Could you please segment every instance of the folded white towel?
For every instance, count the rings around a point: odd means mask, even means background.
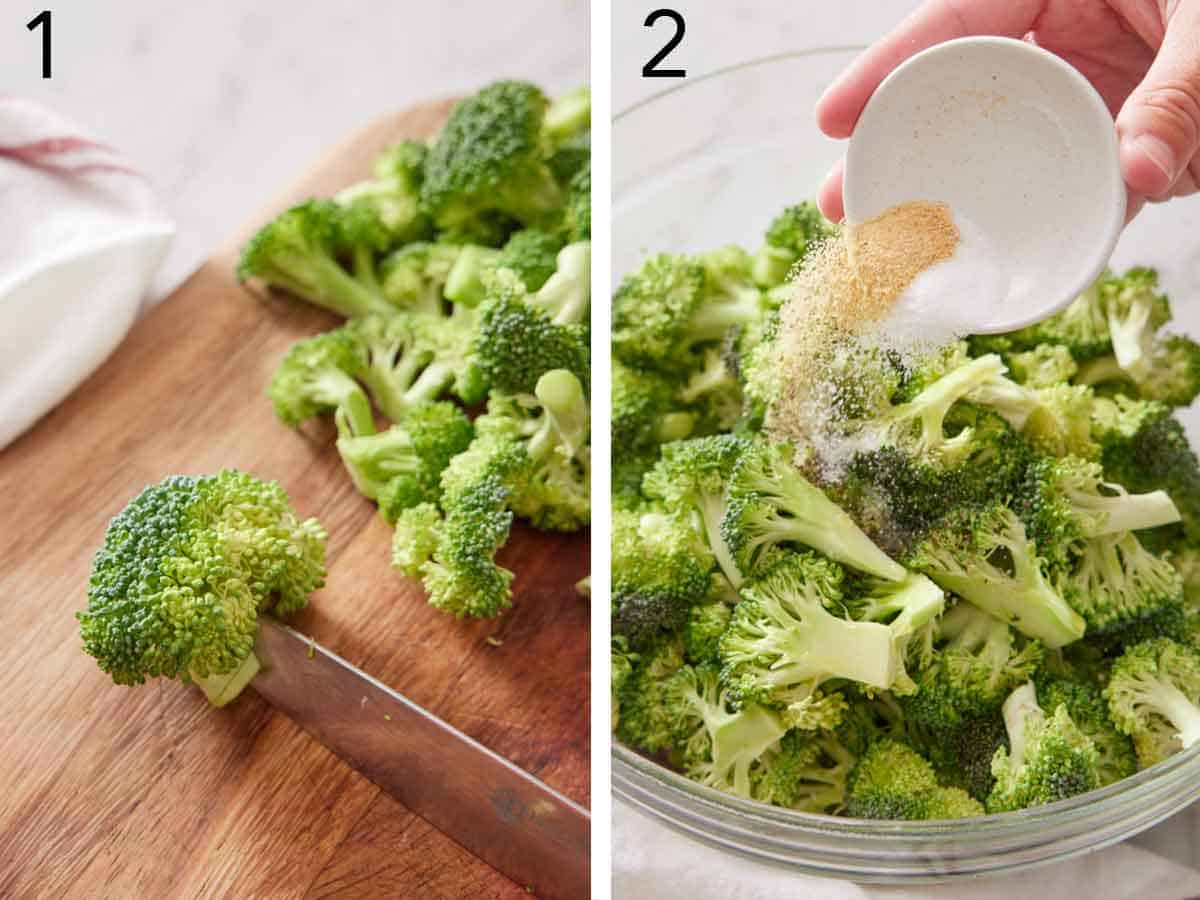
[[[13,97],[0,97],[0,447],[5,446],[75,389],[117,346],[136,318],[149,283],[169,247],[175,230],[146,181],[114,150],[90,139],[76,126],[32,102]]]

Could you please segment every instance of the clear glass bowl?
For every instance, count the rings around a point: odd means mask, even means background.
[[[811,112],[821,91],[852,59],[859,48],[830,48],[758,60],[687,82],[624,111],[614,122],[613,284],[651,251],[700,251],[732,242],[756,247],[771,217],[786,204],[809,197],[842,150],[817,131]],[[1200,745],[1108,788],[1038,809],[950,822],[881,822],[812,815],[746,801],[701,786],[616,743],[613,750],[613,787],[618,796],[685,833],[722,849],[812,873],[869,882],[941,881],[1024,868],[1094,850],[1137,834],[1200,798]],[[1200,335],[1200,199],[1149,208],[1126,231],[1113,259],[1116,267],[1138,263],[1159,266],[1163,286],[1173,298],[1178,329]],[[1197,436],[1195,415],[1184,415],[1194,442]]]

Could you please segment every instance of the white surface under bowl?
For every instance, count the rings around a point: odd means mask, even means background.
[[[915,55],[890,74],[869,99],[850,141],[846,158],[844,199],[847,221],[860,223],[898,204],[915,200],[943,201],[950,206],[961,229],[984,240],[998,272],[994,291],[982,284],[956,300],[956,321],[966,321],[976,333],[1008,331],[1037,321],[1066,305],[1101,273],[1117,242],[1124,221],[1125,197],[1113,120],[1102,99],[1078,71],[1056,56],[1029,43],[1006,38],[972,37],[943,43]]]

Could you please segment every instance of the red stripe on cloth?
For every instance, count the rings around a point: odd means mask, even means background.
[[[100,150],[108,152],[115,152],[109,147],[101,143],[77,136],[65,136],[48,138],[22,144],[6,146],[0,145],[0,154],[29,161],[45,156],[50,156],[83,150]]]

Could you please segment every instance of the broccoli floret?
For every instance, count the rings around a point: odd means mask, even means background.
[[[1100,291],[1106,314],[1113,355],[1120,367],[1137,381],[1147,370],[1155,332],[1172,317],[1166,296],[1154,292],[1157,286],[1157,271],[1143,267],[1135,267],[1119,277],[1101,278]]]
[[[544,129],[548,100],[534,84],[517,81],[500,81],[457,104],[426,156],[420,201],[440,229],[460,229],[482,215],[495,212],[512,217],[529,226],[544,220],[561,207],[562,193],[546,163],[547,141]]]
[[[347,323],[342,329],[358,344],[360,354],[366,361],[360,376],[383,414],[394,423],[402,421],[415,406],[436,399],[450,388],[468,403],[478,399],[465,389],[467,365],[465,360],[470,331],[456,320],[398,313],[387,316],[370,316]]]
[[[1004,358],[1014,380],[1031,389],[1050,387],[1070,382],[1078,370],[1078,366],[1068,349],[1062,345],[1050,344],[1041,344],[1030,350],[1008,354]]]
[[[671,676],[665,701],[676,723],[675,730],[680,736],[678,743],[682,763],[689,776],[707,785],[748,799],[752,798],[751,770],[759,758],[777,746],[787,729],[780,717],[770,710],[752,703],[741,704],[736,710],[731,707],[726,691],[722,688],[716,666],[685,666]]]
[[[696,524],[697,531],[705,538],[726,578],[736,587],[741,584],[742,576],[722,535],[722,521],[726,513],[726,483],[737,461],[750,447],[750,441],[731,435],[719,435],[674,442],[663,445],[660,459],[646,475],[643,482],[643,491],[647,497],[661,501],[667,507],[689,516]]]
[[[456,245],[418,242],[409,244],[387,256],[380,265],[381,290],[388,301],[402,311],[441,317],[445,311],[444,291],[450,273],[464,250]]]
[[[1180,520],[1180,515],[1170,498],[1161,490],[1143,494],[1130,494],[1118,485],[1105,482],[1102,465],[1069,456],[1044,459],[1029,467],[1018,500],[1018,509],[1027,526],[1029,535],[1040,548],[1067,547],[1081,540],[1166,525]]]
[[[375,424],[368,397],[356,378],[365,376],[366,362],[359,345],[350,335],[340,329],[301,340],[291,347],[274,372],[268,391],[276,415],[286,425],[295,427],[315,415],[333,411],[353,434],[368,435],[375,433]]]
[[[496,265],[514,271],[530,293],[538,291],[554,273],[557,267],[557,256],[565,244],[561,238],[547,231],[530,228],[513,233],[499,254]]]
[[[409,577],[418,577],[423,567],[435,553],[441,537],[442,513],[434,503],[422,502],[400,510],[395,517],[392,547],[392,566]]]
[[[721,340],[732,327],[757,321],[765,312],[761,294],[749,278],[749,259],[738,248],[726,248],[694,258],[662,254],[648,258],[639,270],[626,277],[614,295],[612,337],[614,354],[626,363],[658,367],[668,371],[686,370],[694,366],[693,352],[698,345]]]
[[[891,625],[842,618],[828,611],[842,600],[842,570],[837,565],[810,553],[785,554],[768,572],[742,588],[742,602],[735,608],[729,628],[720,641],[719,652],[723,665],[722,678],[738,701],[763,703],[781,707],[789,726],[830,728],[838,725],[846,703],[839,695],[823,693],[821,686],[830,679],[843,678],[881,690],[891,688],[904,674],[905,639],[922,623],[913,618],[932,618],[941,610],[940,593],[934,606],[927,603],[925,597],[909,597],[914,609],[911,615],[901,610]]]
[[[527,460],[522,477],[513,483],[509,503],[512,510],[543,530],[576,531],[590,522],[590,455],[589,406],[579,379],[567,370],[548,371],[538,379],[531,396],[515,397],[494,393],[489,400],[488,412],[474,423],[479,434],[513,443]]]
[[[945,614],[937,624],[934,636],[935,648],[930,662],[915,675],[916,692],[899,700],[906,717],[920,727],[945,738],[957,733],[969,720],[984,719],[996,713],[1012,689],[1029,679],[1041,662],[1043,650],[1037,642],[1018,640],[1008,625],[966,602],[959,602]]]
[[[873,743],[851,772],[846,806],[848,815],[858,818],[896,820],[920,820],[969,817],[984,814],[983,806],[960,788],[940,787],[932,765],[912,748],[898,741],[885,739]]]
[[[1155,628],[1164,628],[1173,611],[1177,617],[1183,598],[1182,577],[1166,558],[1154,555],[1145,549],[1134,533],[1124,532],[1090,539],[1075,546],[1077,558],[1072,568],[1054,578],[1056,589],[1087,622],[1089,637],[1118,633],[1124,640],[1129,629],[1145,624]]]
[[[654,450],[661,444],[690,437],[696,425],[694,415],[679,409],[677,403],[678,383],[657,371],[627,366],[614,359],[611,372],[612,405],[611,414],[612,448],[614,460],[622,460]]]
[[[388,148],[377,159],[373,168],[373,178],[353,185],[337,194],[336,201],[348,209],[375,220],[381,230],[384,246],[410,242],[424,238],[430,232],[430,224],[420,207],[420,189],[424,174],[424,163],[429,149],[423,142],[407,140]]]
[[[1080,731],[1091,740],[1098,754],[1097,771],[1101,788],[1136,773],[1137,759],[1132,741],[1117,729],[1109,715],[1108,707],[1100,687],[1092,682],[1041,673],[1034,679],[1039,705],[1046,709],[1056,709],[1062,705]]]
[[[425,502],[436,503],[440,496],[440,475],[454,456],[466,449],[473,437],[472,423],[459,407],[449,402],[429,402],[414,406],[402,422],[381,433],[363,436],[341,436],[337,442],[337,449],[356,487],[365,497],[378,501],[385,519],[393,523],[401,510]]]
[[[740,383],[727,366],[725,355],[717,347],[711,347],[704,352],[700,366],[679,389],[677,397],[679,402],[696,423],[696,433],[710,434],[734,430],[742,417],[744,402]]]
[[[655,753],[673,746],[679,738],[680,717],[669,699],[671,677],[684,666],[683,648],[678,636],[670,636],[627,656],[631,670],[623,679],[619,689],[615,733],[619,739],[627,744]]]
[[[87,609],[78,613],[84,648],[118,684],[142,684],[149,677],[164,676],[198,684],[211,702],[219,706],[231,701],[255,676],[260,665],[253,651],[259,613],[289,615],[306,606],[309,594],[324,584],[326,532],[315,519],[298,520],[280,484],[260,481],[249,474],[228,470],[212,476],[174,476],[143,490],[110,522],[103,545],[92,561]]]
[[[480,448],[478,438],[467,451],[455,457],[443,475],[443,496],[444,520],[438,529],[436,550],[420,567],[430,605],[459,617],[491,618],[511,606],[511,584],[513,573],[494,562],[495,554],[507,539],[513,518],[509,508],[511,471],[520,467],[524,462],[506,446]]]
[[[755,255],[752,271],[755,282],[765,288],[774,287],[784,282],[792,268],[803,261],[811,245],[837,234],[837,229],[822,216],[814,203],[806,201],[786,208],[771,222],[766,233],[764,247]]]
[[[836,561],[881,578],[899,580],[905,577],[905,569],[885,554],[862,531],[845,511],[804,478],[792,463],[794,448],[787,444],[756,444],[745,448],[733,470],[729,485],[729,499],[721,527],[722,537],[731,550],[738,570],[744,574],[753,572],[762,553],[767,548],[786,543],[797,543],[818,550]]]
[[[502,268],[487,277],[486,297],[479,309],[479,325],[472,344],[472,360],[484,380],[494,388],[507,393],[532,393],[537,381],[546,371],[565,368],[586,384],[589,376],[590,349],[586,325],[578,322],[557,323],[547,313],[536,295],[530,295],[514,272]]]
[[[682,632],[687,660],[693,664],[710,663],[719,663],[718,647],[720,639],[728,627],[731,618],[733,606],[739,599],[722,579],[712,579],[715,587],[711,588],[707,597],[691,606]]]
[[[793,729],[780,738],[778,749],[768,749],[757,761],[751,772],[752,797],[759,801],[806,812],[831,814],[840,811],[844,806],[847,781],[856,757],[834,737],[828,734],[815,735]]]
[[[652,508],[637,511],[614,509],[612,517],[612,553],[613,629],[627,637],[633,647],[642,647],[663,633],[677,631],[686,621],[689,607],[700,602],[710,588],[714,564],[710,552],[692,528],[677,517]]]
[[[1040,640],[1047,648],[1056,648],[1080,639],[1085,631],[1085,622],[1050,585],[1043,572],[1043,562],[1018,516],[1010,509],[1000,504],[977,510],[963,510],[952,514],[920,543],[908,558],[907,564],[926,574],[942,587],[1011,625],[1028,637]]]
[[[1003,712],[1011,750],[999,749],[993,760],[992,769],[996,782],[987,800],[987,811],[994,813],[1026,808],[1061,800],[1094,789],[1100,785],[1098,753],[1091,739],[1075,724],[1064,705],[1058,705],[1049,716],[1039,704],[1034,685],[1030,682],[1016,689],[1004,703]]]
[[[390,306],[381,295],[345,270],[335,257],[343,243],[346,211],[332,201],[310,200],[284,212],[257,232],[243,247],[236,274],[240,283],[257,276],[273,287],[279,287],[300,298],[347,318],[388,311]]]
[[[569,242],[590,241],[591,237],[591,172],[589,151],[588,156],[573,174],[567,184],[565,200],[560,230],[564,239]]]
[[[1128,440],[1110,440],[1103,456],[1104,471],[1110,479],[1131,491],[1142,492],[1164,489],[1181,514],[1183,528],[1189,542],[1200,543],[1200,461],[1189,445],[1183,426],[1174,418],[1155,418],[1154,411],[1162,408],[1156,405],[1140,417],[1134,417],[1134,422],[1142,423]],[[1126,432],[1134,426],[1125,421]]]
[[[1155,638],[1129,647],[1113,664],[1108,684],[1104,691],[1112,720],[1118,729],[1132,738],[1140,765],[1146,768],[1200,740],[1200,655],[1196,650],[1168,638]]]

